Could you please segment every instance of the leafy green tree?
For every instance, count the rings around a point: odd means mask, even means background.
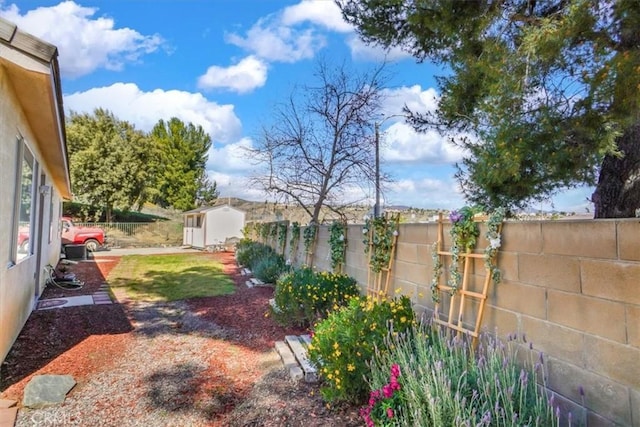
[[[383,67],[361,73],[348,69],[344,65],[333,67],[321,60],[317,65],[315,76],[317,83],[293,92],[288,100],[274,109],[272,126],[265,128],[250,156],[266,165],[265,170],[258,170],[252,181],[262,189],[287,203],[292,202],[303,208],[309,216],[310,222],[317,223],[323,206],[338,213],[352,201],[344,200],[344,193],[352,188],[365,187],[375,181],[373,123],[380,110],[384,95],[382,91],[386,78]]]
[[[198,202],[210,204],[217,196],[216,183],[211,183],[206,176],[206,163],[211,145],[211,139],[201,126],[196,126],[190,123],[186,124],[174,117],[167,122],[160,120],[151,131],[151,136],[159,150],[161,154],[157,186],[157,193],[154,201],[162,207],[172,207],[179,210],[186,210],[194,208]]]
[[[209,206],[214,204],[218,197],[219,193],[217,189],[217,185],[216,181],[212,181],[205,175],[201,180],[199,184],[197,193],[196,198],[196,204],[199,206]]]
[[[67,120],[66,129],[70,169],[73,193],[77,199],[103,209],[108,222],[112,220],[112,212],[114,208],[127,210],[136,205],[140,207],[148,198],[147,185],[153,178],[152,170],[148,166],[153,163],[153,151],[149,140],[146,135],[127,122],[117,119],[111,112],[98,108],[91,114],[79,114],[72,112]]]
[[[453,134],[463,132],[472,137],[455,139],[469,153],[458,168],[458,177],[470,202],[492,206],[524,207],[531,202],[544,199],[562,189],[586,184],[597,185],[592,197],[596,217],[630,217],[640,205],[640,2],[636,0],[478,0],[470,1],[448,0],[337,0],[345,18],[354,25],[365,41],[387,47],[401,46],[420,61],[431,60],[444,66],[447,72],[438,79],[441,92],[437,114],[410,112],[413,125],[420,130],[435,127]]]

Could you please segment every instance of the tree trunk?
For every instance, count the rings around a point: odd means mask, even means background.
[[[626,129],[618,139],[618,148],[624,155],[620,158],[608,155],[604,158],[601,168],[598,183],[595,191],[592,196],[595,210],[594,218],[627,218],[636,216],[636,210],[640,208],[640,120]]]

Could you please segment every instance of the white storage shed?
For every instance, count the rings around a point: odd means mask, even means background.
[[[204,248],[222,245],[230,239],[239,239],[243,237],[242,231],[245,225],[245,212],[228,205],[221,205],[219,206],[198,208],[184,213],[183,245],[198,248]]]

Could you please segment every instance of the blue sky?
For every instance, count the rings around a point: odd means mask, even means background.
[[[159,120],[173,117],[202,126],[214,140],[207,166],[210,177],[216,181],[222,197],[235,197],[263,201],[265,196],[247,184],[246,177],[253,172],[253,165],[244,158],[242,147],[252,146],[261,126],[270,124],[273,105],[285,100],[295,86],[313,82],[312,73],[321,55],[335,65],[344,61],[354,68],[374,68],[385,56],[385,52],[363,44],[350,26],[343,21],[337,7],[329,0],[278,1],[270,0],[86,0],[67,1],[29,0],[15,2],[0,0],[0,16],[58,47],[65,106],[66,111],[91,112],[98,107],[109,109],[119,118],[147,132]],[[383,195],[386,203],[426,208],[454,209],[465,204],[454,177],[454,163],[464,154],[437,133],[417,134],[399,118],[391,118],[383,122],[382,168],[395,178]],[[384,116],[399,115],[404,104],[422,112],[435,108],[437,95],[435,76],[442,74],[442,70],[429,63],[418,64],[409,56],[395,50],[387,54],[393,77],[389,83]],[[565,192],[555,197],[552,204],[556,209],[583,213],[592,206],[586,201],[593,189],[585,188]],[[360,195],[373,203],[373,193]],[[534,208],[551,209],[551,204],[545,203]],[[346,197],[358,197],[355,190]]]

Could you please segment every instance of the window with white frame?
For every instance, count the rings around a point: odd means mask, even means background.
[[[18,140],[18,157],[19,161],[17,166],[14,217],[14,238],[12,244],[12,261],[18,262],[32,254],[33,250],[32,236],[34,211],[35,205],[35,179],[34,181],[36,163],[33,154],[21,137]]]

